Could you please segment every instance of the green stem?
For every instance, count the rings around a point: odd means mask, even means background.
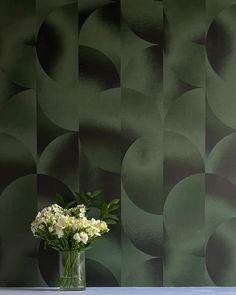
[[[74,275],[74,270],[76,262],[76,257],[77,253],[75,252],[70,252],[66,254],[65,253],[66,257],[64,267],[64,271],[63,276],[60,281],[60,286],[64,289],[70,288],[73,287],[77,278]],[[81,281],[81,274],[79,274],[79,281]]]

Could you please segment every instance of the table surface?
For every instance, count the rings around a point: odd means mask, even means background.
[[[117,288],[111,288],[108,287],[104,288],[88,288],[84,291],[77,292],[75,291],[68,291],[64,292],[65,295],[73,294],[88,295],[142,295],[140,294],[149,295],[208,295],[236,295],[236,287],[200,287],[176,288],[171,287],[159,288],[147,288],[149,287],[143,288],[135,287],[123,288],[125,287]],[[54,295],[63,293],[56,288],[0,288],[0,294],[3,295],[28,295],[26,294],[32,295],[36,295],[40,294],[47,295]]]

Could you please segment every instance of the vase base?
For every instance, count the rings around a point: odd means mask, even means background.
[[[61,288],[61,286],[59,290],[62,291],[84,291],[87,289],[85,287],[77,288]]]

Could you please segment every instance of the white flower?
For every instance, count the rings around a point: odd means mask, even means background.
[[[35,225],[32,223],[31,226],[31,230],[33,234],[34,236],[36,232],[36,230]]]
[[[78,229],[79,231],[78,221],[76,221],[72,223],[72,229],[75,233]]]
[[[53,232],[54,230],[55,229],[51,226],[48,228],[49,232]]]
[[[80,229],[85,228],[89,226],[89,220],[85,217],[81,218],[79,220],[79,225]]]
[[[75,233],[77,234],[74,234],[73,239],[79,243],[81,240],[79,233]]]
[[[84,232],[81,232],[80,235],[81,241],[85,244],[87,244],[88,239],[88,235]]]
[[[91,221],[90,221],[92,226],[96,226],[100,225],[100,220],[96,220],[93,218],[92,217]]]
[[[109,231],[107,223],[104,221],[102,221],[100,225],[100,228],[102,232],[108,232]]]
[[[64,232],[62,231],[56,231],[56,235],[57,235],[59,239],[63,237],[64,236]]]
[[[62,228],[65,228],[67,224],[67,220],[66,216],[63,216],[63,215],[59,217],[57,223],[58,226]]]
[[[89,237],[100,236],[101,234],[100,235],[100,230],[98,228],[94,227],[88,227],[86,230],[86,231],[89,236]]]
[[[86,212],[86,207],[82,205],[80,207],[80,213],[85,214]]]
[[[42,216],[41,212],[37,212],[39,213],[37,214],[36,218],[40,218]]]
[[[62,229],[57,223],[55,226],[55,232],[58,237],[58,238],[62,238],[64,235],[63,227]]]
[[[37,215],[35,219],[31,225],[31,230],[35,237],[50,241],[59,245],[58,249],[70,250],[69,247],[69,243],[64,243],[60,238],[69,239],[67,240],[73,239],[77,242],[75,246],[74,244],[76,250],[80,250],[82,246],[82,242],[85,245],[91,242],[95,238],[101,235],[101,234],[109,231],[107,224],[103,221],[94,219],[95,218],[89,219],[86,216],[86,207],[83,205],[79,205],[73,208],[69,209],[64,209],[59,206],[55,204],[41,210]]]

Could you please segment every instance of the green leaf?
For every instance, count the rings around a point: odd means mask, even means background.
[[[100,218],[103,219],[108,213],[108,204],[105,202],[104,201],[101,207],[101,209]]]
[[[87,200],[85,195],[83,193],[75,192],[75,193],[79,199],[79,200],[81,203],[86,205],[87,204]]]
[[[108,205],[109,212],[115,211],[119,209],[120,205],[119,202],[120,204],[120,199],[115,199],[111,201]]]
[[[64,208],[67,209],[71,208],[72,207],[76,204],[77,204],[77,201],[74,200],[74,201],[69,202],[65,204]]]
[[[107,217],[108,218],[112,219],[118,222],[119,220],[119,219],[116,215],[110,214],[108,214]]]
[[[112,219],[105,219],[105,220],[108,225],[111,224],[117,224],[117,221],[116,221]]]
[[[118,203],[120,203],[120,199],[114,199],[108,204],[108,208],[119,208],[120,204]]]
[[[101,190],[97,190],[93,192],[90,197],[91,199],[95,199],[97,196],[101,195],[102,191]]]
[[[111,204],[119,204],[120,203],[120,199],[116,198],[117,199],[113,199],[110,203]]]
[[[62,196],[62,194],[61,196],[58,192],[55,197],[56,201],[56,205],[57,203],[58,205],[63,207],[64,205],[64,198]]]
[[[119,204],[110,204],[112,205],[108,206],[109,210],[109,212],[111,212],[119,209],[120,205],[119,207]]]

